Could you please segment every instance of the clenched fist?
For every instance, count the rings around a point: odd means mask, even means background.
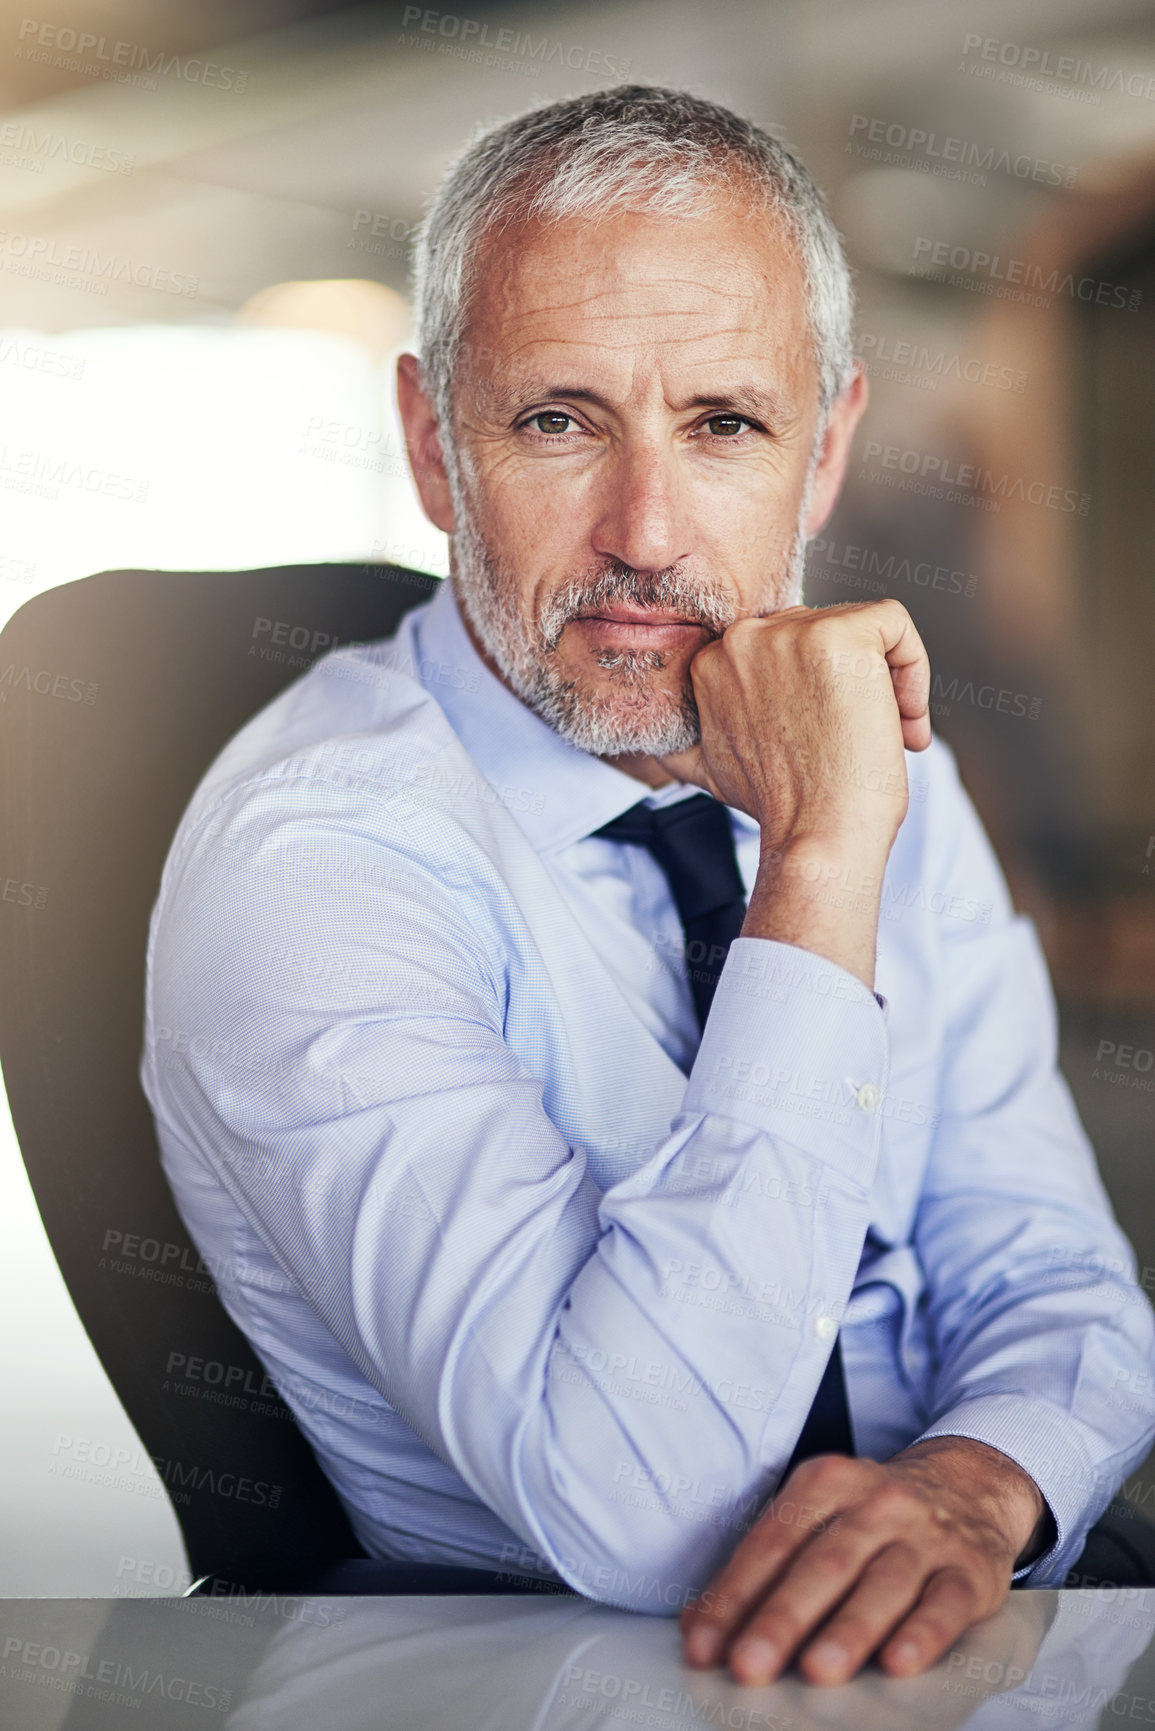
[[[930,671],[924,647],[904,606],[889,600],[817,609],[795,606],[767,616],[740,620],[696,654],[690,670],[701,723],[701,745],[663,760],[667,770],[755,817],[762,829],[762,858],[743,935],[775,938],[826,955],[872,986],[882,874],[909,799],[903,749],[920,750],[930,744]]]

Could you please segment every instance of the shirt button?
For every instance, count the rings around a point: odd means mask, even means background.
[[[856,1098],[858,1107],[866,1112],[872,1112],[877,1108],[880,1096],[877,1086],[872,1082],[865,1082],[857,1089]]]
[[[825,1342],[832,1340],[838,1331],[838,1323],[832,1316],[823,1315],[816,1318],[815,1325],[815,1333],[820,1341]]]

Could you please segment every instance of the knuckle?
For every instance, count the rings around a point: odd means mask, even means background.
[[[960,1594],[972,1598],[979,1589],[980,1578],[986,1575],[987,1571],[982,1560],[976,1558],[946,1563],[937,1571],[936,1579],[940,1584],[940,1590],[945,1594]]]
[[[835,1637],[843,1646],[858,1651],[865,1651],[877,1641],[879,1633],[877,1621],[860,1608],[847,1608],[837,1614],[823,1633]]]
[[[719,664],[728,658],[744,660],[756,652],[761,653],[764,645],[771,641],[764,628],[767,622],[763,620],[747,617],[738,620],[728,627],[723,636],[705,645],[695,658],[695,663],[704,656],[711,655]]]
[[[971,1614],[985,1597],[975,1577],[966,1569],[946,1567],[937,1573],[924,1594],[920,1614],[953,1623],[959,1614]]]
[[[743,1629],[743,1636],[751,1634],[767,1638],[779,1647],[792,1648],[800,1641],[808,1626],[807,1621],[775,1597],[767,1601]]]
[[[943,1606],[920,1608],[910,1618],[905,1632],[929,1648],[937,1649],[945,1646],[967,1623],[969,1619],[959,1608],[949,1609]]]
[[[847,1456],[831,1453],[811,1456],[799,1465],[794,1476],[804,1482],[822,1486],[835,1486],[850,1482],[855,1478],[861,1463]]]
[[[871,1597],[881,1593],[888,1599],[903,1594],[907,1595],[911,1604],[918,1598],[926,1572],[925,1562],[913,1548],[891,1544],[871,1559],[864,1578],[864,1588]]]
[[[792,1540],[782,1529],[789,1522],[780,1522],[769,1509],[751,1531],[742,1554],[742,1562],[747,1567],[752,1564],[763,1571],[776,1565],[778,1561],[788,1553]]]
[[[810,1483],[816,1480],[824,1462],[830,1457],[818,1455],[809,1457],[800,1463],[789,1476],[788,1482],[792,1485],[796,1486]]]
[[[809,1559],[809,1568],[817,1578],[829,1580],[845,1580],[856,1570],[859,1560],[857,1548],[842,1539],[828,1537],[821,1546],[815,1546]]]
[[[884,1521],[904,1524],[923,1512],[922,1500],[906,1487],[895,1482],[878,1486],[871,1495],[871,1511],[874,1516]]]
[[[879,1464],[869,1460],[834,1454],[820,1457],[825,1469],[825,1484],[831,1493],[843,1497],[860,1497],[873,1494],[874,1488],[880,1481],[883,1471]]]
[[[903,603],[896,597],[882,597],[874,605],[909,622],[910,618],[909,612]]]
[[[808,623],[810,633],[822,639],[843,637],[853,627],[853,623],[850,615],[835,609],[824,610],[813,615]]]
[[[793,1505],[787,1511],[787,1521],[782,1521],[780,1508],[773,1502],[763,1510],[735,1553],[735,1558],[746,1559],[753,1555],[763,1560],[769,1551],[780,1549],[787,1541],[781,1527],[790,1524],[790,1515],[797,1512]]]
[[[895,1541],[887,1546],[875,1565],[878,1578],[886,1584],[896,1583],[905,1584],[923,1576],[926,1571],[925,1555],[914,1545],[901,1541]]]

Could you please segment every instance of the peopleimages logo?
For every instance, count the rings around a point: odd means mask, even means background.
[[[958,137],[938,133],[885,118],[854,114],[851,118],[844,152],[872,162],[923,169],[945,178],[965,180],[969,184],[985,185],[988,172],[993,172],[1056,187],[1073,187],[1079,171],[1069,165]]]
[[[64,351],[47,348],[15,338],[0,340],[0,365],[36,372],[49,376],[78,381],[83,379],[86,363],[84,358]]]
[[[1085,303],[1136,311],[1142,299],[1142,291],[1088,276],[1079,276],[1054,268],[1048,271],[1037,262],[1011,257],[927,237],[918,237],[913,244],[912,273],[930,280],[955,282],[957,286],[978,287],[987,294],[997,292],[1001,297],[1019,300],[1033,299],[1034,304],[1048,304],[1051,295],[1064,295]],[[965,281],[968,276],[988,279],[983,286]],[[960,276],[948,279],[942,273],[948,269]]]
[[[155,74],[173,76],[184,82],[240,94],[246,88],[248,73],[232,67],[123,40],[114,40],[68,26],[26,17],[20,21],[15,59],[67,68],[88,75],[156,90]]]
[[[971,706],[1000,713],[1037,720],[1042,711],[1042,697],[990,685],[976,686],[971,678],[960,681],[959,676],[952,676],[948,682],[943,673],[935,672],[932,679],[931,713],[937,717],[951,715],[954,703],[965,703]],[[985,918],[979,923],[989,923]]]
[[[436,40],[423,42],[418,32],[435,39],[440,37],[440,52],[449,51],[451,44],[456,44],[459,56],[477,61],[481,50],[489,51],[488,64],[499,64],[498,56],[514,56],[517,67],[535,76],[540,65],[555,63],[568,69],[621,79],[627,78],[631,63],[627,58],[563,43],[545,35],[535,40],[529,33],[506,27],[494,28],[485,20],[435,11],[416,4],[407,4],[403,11],[402,30],[414,32],[408,38],[403,34],[400,40],[405,45],[434,50],[439,46]]]
[[[999,473],[981,465],[961,462],[945,454],[895,447],[871,439],[866,445],[860,478],[954,502],[976,504],[987,510],[998,511],[1004,501],[1024,503],[1085,516],[1089,514],[1092,494],[1004,471]]]
[[[45,162],[62,162],[106,172],[129,175],[133,172],[136,159],[134,153],[108,146],[49,132],[39,133],[32,126],[20,121],[14,120],[0,123],[0,160],[4,165],[43,172]]]
[[[215,1682],[204,1681],[109,1657],[96,1659],[85,1653],[12,1635],[5,1638],[0,1670],[7,1679],[27,1683],[49,1683],[63,1693],[99,1700],[114,1705],[139,1709],[145,1696],[160,1697],[192,1707],[197,1707],[223,1714],[228,1711],[233,1692]]]
[[[0,270],[13,274],[31,276],[106,295],[112,282],[188,297],[196,297],[198,282],[196,277],[137,259],[110,254],[104,255],[92,248],[76,243],[63,244],[59,238],[0,229]]]
[[[1150,101],[1155,99],[1155,75],[1087,61],[1076,56],[1056,54],[1050,50],[969,32],[964,38],[962,70],[1040,89],[1050,88],[1040,81],[1045,78],[1076,86],[1083,100],[1098,102],[1102,91],[1111,91]]]
[[[822,576],[879,593],[903,580],[920,588],[972,597],[978,589],[978,574],[901,556],[894,551],[883,551],[852,543],[840,543],[834,538],[816,535],[809,544],[809,556],[822,563],[815,569],[808,566],[807,578]]]
[[[1028,375],[1025,371],[974,356],[932,347],[924,341],[912,338],[902,339],[878,333],[859,333],[856,344],[868,375],[935,391],[941,379],[970,383],[990,388],[1020,393],[1025,390]]]

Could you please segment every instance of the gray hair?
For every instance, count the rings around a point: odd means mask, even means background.
[[[680,217],[701,214],[719,196],[751,198],[782,219],[798,252],[804,275],[810,331],[820,382],[820,429],[835,398],[852,378],[853,289],[841,242],[818,189],[800,162],[769,134],[725,108],[683,92],[639,85],[625,85],[547,105],[477,134],[451,166],[417,234],[413,266],[418,339],[424,378],[446,438],[451,438],[452,380],[461,355],[479,244],[490,233],[520,219],[554,221],[602,214],[610,204]]]

